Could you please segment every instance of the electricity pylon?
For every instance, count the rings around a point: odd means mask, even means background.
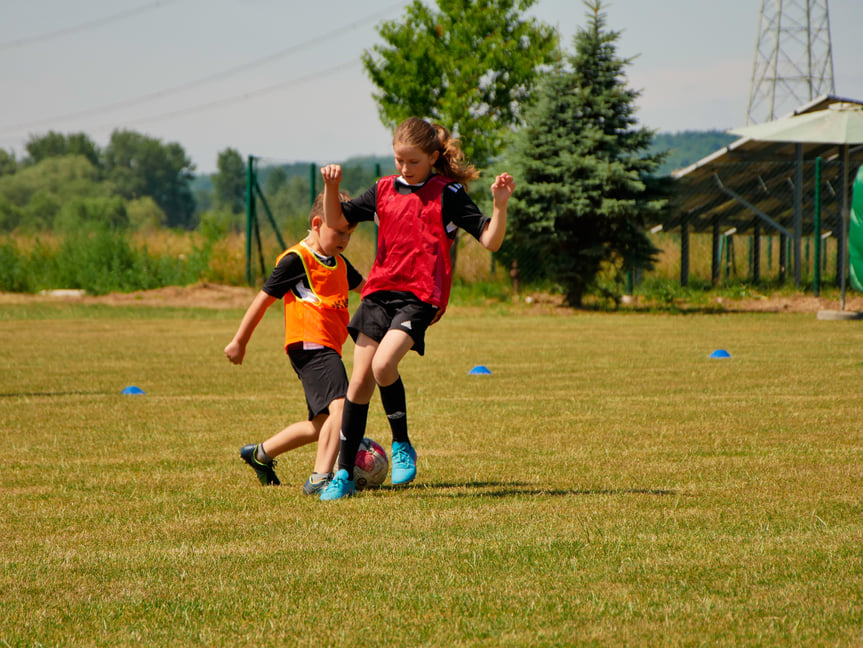
[[[746,124],[760,123],[784,116],[802,105],[823,94],[835,94],[832,51],[829,23],[828,0],[762,0]]]

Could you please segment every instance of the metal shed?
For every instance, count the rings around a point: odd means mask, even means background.
[[[780,259],[786,249],[785,242],[790,240],[792,252],[790,263],[795,281],[799,286],[801,275],[801,238],[813,235],[815,179],[815,160],[821,157],[821,203],[823,232],[836,237],[841,258],[846,249],[841,222],[842,161],[836,144],[771,142],[741,138],[690,166],[673,172],[675,188],[669,217],[655,227],[653,231],[679,232],[681,237],[680,285],[687,285],[689,272],[689,237],[691,233],[711,233],[713,237],[713,281],[718,279],[722,237],[732,234],[751,235],[754,248],[752,274],[755,281],[760,279],[759,252],[762,236],[780,236]],[[826,94],[799,108],[792,116],[820,110],[839,102],[863,105],[861,101]],[[850,148],[848,160],[852,170],[863,163],[863,146]],[[837,268],[841,267],[842,258],[837,260]]]

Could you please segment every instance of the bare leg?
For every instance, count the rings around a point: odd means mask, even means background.
[[[353,403],[362,404],[368,404],[374,392],[376,384],[372,368],[372,364],[379,345],[376,341],[361,333],[358,337],[354,351],[354,361],[347,394],[347,398]]]
[[[330,402],[328,415],[320,428],[314,472],[319,473],[331,473],[340,449],[339,433],[341,426],[344,399],[340,398]]]
[[[274,458],[283,453],[314,442],[318,440],[321,428],[327,415],[320,415],[311,421],[302,421],[290,425],[263,442],[262,446],[267,455]]]
[[[413,340],[406,332],[391,328],[385,335],[373,357],[371,365],[375,382],[379,385],[387,386],[395,382],[399,377],[398,366],[401,360],[413,346]]]

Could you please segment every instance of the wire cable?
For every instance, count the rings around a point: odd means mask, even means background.
[[[128,124],[136,124],[173,118],[187,114],[204,111],[221,106],[246,100],[282,89],[288,86],[295,86],[345,70],[358,62],[354,59],[326,69],[320,72],[311,73],[298,78],[282,82],[237,95],[155,115],[124,121]],[[106,129],[115,126],[111,124],[98,127],[98,129]]]
[[[91,29],[149,11],[171,3],[177,0],[158,0],[153,2],[115,14],[77,25],[38,35],[7,42],[0,43],[0,50],[8,49],[14,47],[22,47],[66,36]]]
[[[232,76],[247,70],[293,54],[316,44],[330,40],[379,17],[401,6],[404,2],[400,2],[320,36],[311,38],[303,42],[217,73],[192,81],[134,98],[95,108],[42,119],[37,121],[0,127],[0,132],[5,133],[27,130],[59,121],[67,121],[100,114],[162,98]],[[266,92],[270,92],[271,88],[251,92],[251,96]],[[239,100],[248,97],[249,92],[235,97]],[[220,100],[215,103],[229,103],[231,98]],[[207,108],[210,104],[202,104],[202,108]],[[279,83],[275,88],[285,85],[285,83]]]

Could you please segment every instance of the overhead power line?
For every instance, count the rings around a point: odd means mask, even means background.
[[[222,106],[243,101],[259,96],[280,90],[287,87],[300,85],[309,81],[320,79],[341,71],[358,62],[355,58],[319,72],[310,73],[301,77],[289,80],[240,94],[200,104],[193,106],[136,119],[124,120],[128,124],[136,124],[178,117],[188,114],[200,112]],[[104,125],[99,128],[109,128],[113,125]]]
[[[22,47],[41,42],[48,41],[85,31],[107,24],[128,18],[160,7],[177,0],[157,0],[157,1],[108,16],[51,32],[6,42],[0,43],[0,50],[16,47]]]
[[[330,40],[392,11],[405,3],[399,2],[344,26],[333,30],[323,35],[311,38],[303,42],[214,74],[131,99],[95,108],[42,119],[37,121],[0,127],[0,132],[24,131],[60,121],[65,121],[97,115],[155,100],[233,76],[242,72],[296,53],[316,44]],[[191,108],[174,111],[168,114],[189,112],[242,99],[283,87],[292,82],[284,82],[271,87],[200,105],[196,108]],[[327,70],[324,74],[330,74],[334,70]],[[152,121],[148,118],[138,121]],[[303,77],[303,82],[310,77]]]

